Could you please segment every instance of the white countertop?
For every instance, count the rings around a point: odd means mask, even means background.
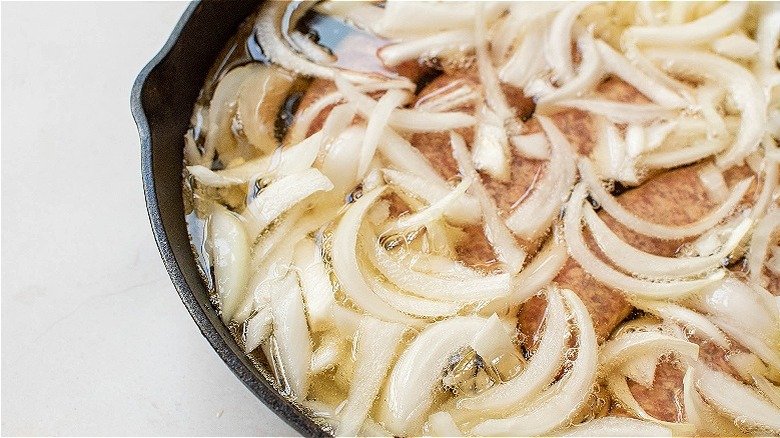
[[[153,240],[142,195],[139,142],[129,108],[130,90],[135,76],[162,46],[187,4],[160,2],[102,2],[68,3],[2,3],[2,430],[3,435],[295,435],[294,431],[257,400],[236,378],[207,343],[181,303],[165,271]]]

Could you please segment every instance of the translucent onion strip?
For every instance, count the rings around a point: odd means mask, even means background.
[[[270,306],[264,306],[257,310],[255,315],[246,321],[243,334],[244,342],[244,351],[248,353],[254,350],[268,339],[272,332],[272,326],[273,320]]]
[[[328,271],[322,258],[321,251],[311,239],[304,239],[296,245],[293,262],[298,271],[305,301],[309,325],[313,332],[321,331],[330,325],[331,313],[331,306],[335,303],[333,290]]]
[[[610,229],[592,208],[585,207],[584,214],[586,223],[600,249],[618,266],[628,272],[648,277],[656,277],[677,278],[694,276],[721,266],[724,259],[729,256],[740,243],[751,228],[752,220],[746,218],[742,220],[730,234],[727,241],[713,255],[694,257],[665,257],[659,256],[639,250],[625,242]]]
[[[574,318],[573,325],[578,329],[579,345],[576,359],[571,363],[571,367],[559,385],[554,386],[547,391],[557,391],[547,397],[541,397],[542,401],[537,405],[530,407],[519,414],[505,418],[487,420],[473,427],[470,433],[478,435],[500,435],[517,436],[544,435],[568,423],[588,397],[595,381],[598,358],[598,347],[592,321],[584,304],[574,293],[568,290],[561,290],[565,301]]]
[[[750,247],[747,256],[747,264],[749,271],[749,277],[751,281],[765,287],[767,284],[767,280],[763,274],[763,268],[768,255],[768,251],[772,235],[780,226],[780,208],[767,213],[756,225],[752,235]]]
[[[699,435],[705,435],[740,436],[744,433],[738,429],[732,421],[726,419],[720,415],[703,400],[696,390],[694,380],[694,368],[690,366],[687,370],[683,380],[683,405],[685,412],[687,421],[695,425]]]
[[[372,406],[395,356],[396,352],[396,347],[400,342],[406,327],[402,324],[383,322],[370,317],[364,317],[357,332],[356,353],[356,365],[346,404],[340,413],[342,419],[336,431],[336,436],[355,436],[360,430],[361,426]]]
[[[659,105],[652,103],[627,103],[597,98],[575,98],[558,101],[557,105],[563,107],[575,108],[587,112],[604,116],[614,122],[624,124],[645,124],[656,120],[665,119],[671,119],[676,115],[673,111]]]
[[[646,421],[631,418],[615,417],[609,416],[592,420],[585,423],[566,430],[561,436],[572,437],[619,437],[623,436],[646,437],[672,437],[672,430],[666,427]]]
[[[386,92],[379,100],[368,118],[368,123],[363,141],[358,168],[358,175],[364,174],[373,158],[375,152],[379,143],[385,126],[393,110],[404,102],[408,98],[407,94],[400,90],[392,89]]]
[[[211,213],[207,226],[209,241],[211,261],[214,271],[215,285],[220,301],[221,316],[224,323],[230,322],[244,296],[249,274],[248,266],[250,257],[248,235],[241,220],[234,214],[221,206],[217,206]]]
[[[636,331],[625,333],[605,343],[599,354],[599,362],[602,372],[607,373],[616,368],[621,366],[629,360],[636,357],[648,355],[657,357],[674,351],[681,357],[685,357],[696,360],[699,352],[699,345],[654,331]]]
[[[461,309],[462,304],[445,301],[437,301],[406,294],[391,285],[387,285],[377,278],[374,274],[369,273],[365,278],[374,293],[393,307],[406,314],[421,318],[437,318],[455,315]]]
[[[657,424],[673,432],[675,436],[693,436],[695,432],[695,426],[689,423],[684,423],[668,422],[656,419],[645,411],[632,394],[624,376],[617,374],[613,374],[607,378],[607,384],[610,392],[620,406],[626,409],[641,419],[653,423]]]
[[[309,369],[311,361],[312,349],[306,318],[303,300],[296,273],[290,270],[287,275],[275,282],[271,288],[271,311],[273,319],[273,332],[278,350],[284,382],[290,397],[294,400],[304,400],[308,391],[310,376]]]
[[[392,256],[379,243],[373,243],[373,249],[367,248],[368,256],[382,275],[395,285],[418,296],[434,300],[465,302],[474,302],[508,295],[510,291],[511,281],[509,274],[492,274],[477,279],[470,276],[440,276],[418,272],[413,270],[401,261]]]
[[[743,428],[765,433],[780,434],[780,409],[769,402],[761,396],[753,389],[739,382],[730,376],[701,365],[696,371],[699,377],[696,382],[696,386],[705,400],[709,402],[714,408],[738,420],[738,424]]]
[[[694,45],[707,42],[730,31],[740,25],[749,5],[745,2],[727,2],[710,14],[688,23],[668,26],[633,26],[627,29],[625,38],[640,44],[653,45]]]
[[[698,235],[712,228],[724,219],[738,205],[749,188],[752,178],[746,178],[735,185],[725,202],[704,217],[691,224],[683,226],[669,226],[652,223],[639,218],[619,204],[616,199],[605,190],[594,170],[592,164],[587,160],[583,159],[579,163],[580,174],[583,181],[587,184],[590,194],[599,205],[609,214],[619,222],[634,231],[649,236],[662,239],[675,240]]]
[[[555,102],[566,99],[575,98],[591,89],[603,77],[604,73],[601,57],[597,49],[592,35],[585,33],[577,39],[577,45],[582,57],[582,61],[579,66],[577,71],[577,75],[550,94],[542,95],[537,101],[536,113],[544,114],[549,112],[548,108],[554,106]]]
[[[583,183],[579,183],[576,187],[568,204],[564,222],[564,232],[569,248],[570,255],[581,265],[583,269],[599,281],[612,287],[622,290],[630,295],[651,299],[676,298],[683,297],[724,277],[724,270],[719,270],[701,279],[686,281],[668,280],[656,282],[639,279],[620,273],[591,253],[586,244],[582,235],[582,210],[585,199],[585,187]]]
[[[349,207],[339,223],[333,236],[332,261],[334,272],[339,281],[344,292],[358,307],[383,320],[391,322],[399,322],[414,325],[415,320],[390,306],[374,294],[362,275],[358,264],[356,246],[362,221],[368,210],[373,204],[385,191],[385,186],[365,194]]]
[[[567,318],[561,293],[555,288],[549,288],[546,292],[548,306],[545,314],[544,328],[539,345],[534,354],[530,359],[525,370],[521,374],[507,382],[494,386],[474,397],[458,400],[457,408],[476,411],[483,415],[498,416],[526,405],[548,385],[552,382],[559,371],[563,361],[566,346]]]
[[[395,436],[407,436],[419,433],[424,420],[430,407],[433,403],[434,390],[440,384],[442,370],[451,356],[468,343],[485,324],[485,319],[473,317],[456,317],[428,325],[403,352],[393,368],[385,387],[378,410],[378,418]]]
[[[708,339],[726,350],[730,349],[731,344],[721,330],[704,316],[687,308],[671,303],[652,301],[644,301],[632,300],[632,304],[642,310],[653,314],[663,319],[671,320],[684,326],[687,331],[693,329],[693,334],[701,338]]]
[[[540,116],[538,119],[546,134],[551,144],[550,160],[543,176],[531,193],[510,215],[507,219],[507,225],[515,234],[531,241],[546,232],[556,215],[558,215],[564,203],[568,197],[576,177],[576,168],[574,155],[572,147],[563,134],[550,119]]]
[[[333,187],[333,183],[319,171],[313,168],[297,174],[289,175],[278,180],[266,187],[251,201],[242,214],[247,220],[247,228],[250,236],[256,236],[283,213],[318,191],[330,191]]]
[[[556,14],[550,25],[545,44],[546,49],[545,52],[548,62],[552,68],[555,80],[560,83],[564,84],[573,78],[575,74],[574,71],[571,50],[571,45],[572,29],[577,18],[592,2],[576,2],[568,5]]]
[[[413,231],[420,228],[433,221],[440,219],[466,191],[472,185],[473,179],[470,177],[466,177],[451,191],[441,198],[417,212],[399,217],[389,228],[383,230],[383,234],[393,234]]]
[[[394,67],[405,61],[415,59],[422,57],[432,57],[444,52],[452,51],[455,52],[466,52],[473,48],[475,43],[474,33],[470,30],[457,29],[441,32],[427,37],[409,39],[390,45],[383,47],[378,50],[378,56],[386,66]]]
[[[471,190],[475,198],[479,201],[484,221],[484,226],[486,237],[493,247],[500,260],[508,266],[512,274],[518,273],[526,260],[526,252],[517,242],[498,213],[496,208],[487,191],[482,184],[479,176],[471,163],[463,137],[451,131],[450,136],[450,142],[453,149],[453,154],[463,175],[467,175],[474,180]]]

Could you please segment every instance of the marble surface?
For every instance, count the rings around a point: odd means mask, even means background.
[[[162,265],[151,234],[142,193],[138,136],[129,110],[130,89],[137,72],[159,51],[187,3],[129,2],[72,3],[4,2],[0,11],[2,28],[2,267],[1,291],[2,383],[2,435],[256,435],[287,436],[296,434],[242,386],[207,343],[182,305]]]

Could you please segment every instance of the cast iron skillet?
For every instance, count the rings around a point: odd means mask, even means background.
[[[142,158],[141,168],[147,208],[153,232],[165,266],[184,304],[204,336],[236,376],[263,402],[300,433],[309,436],[328,436],[325,432],[300,409],[281,396],[264,376],[252,365],[222,322],[210,303],[208,290],[198,272],[186,229],[182,192],[183,136],[188,128],[192,108],[209,69],[223,47],[244,19],[254,11],[258,4],[254,2],[222,1],[193,2],[185,11],[162,50],[141,71],[134,84],[131,97],[131,109],[140,135]]]

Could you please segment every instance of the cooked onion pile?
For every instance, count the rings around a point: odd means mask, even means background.
[[[196,111],[185,144],[186,178],[193,244],[201,250],[221,314],[247,352],[261,352],[282,391],[339,435],[780,435],[780,190],[778,186],[780,126],[780,6],[776,3],[466,3],[394,2],[265,2],[253,26],[268,63],[254,62],[228,70]],[[324,45],[300,25],[312,15],[327,16],[364,38],[348,48],[364,58],[347,62],[344,52]],[[294,91],[307,91],[284,137],[279,136],[279,117]]]

